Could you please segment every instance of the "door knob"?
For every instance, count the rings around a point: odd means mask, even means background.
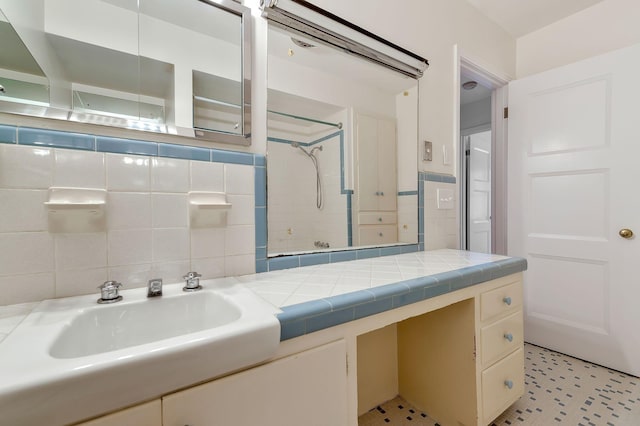
[[[619,231],[619,234],[622,238],[629,239],[634,235],[632,230],[624,228]]]

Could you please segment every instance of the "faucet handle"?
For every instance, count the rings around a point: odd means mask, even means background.
[[[116,281],[110,280],[111,281],[106,281],[101,285],[97,287],[101,292],[101,298],[97,302],[101,304],[118,302],[118,301],[122,300],[122,296],[119,295],[119,288],[122,287],[122,284]]]
[[[202,289],[202,287],[199,282],[199,280],[202,275],[194,271],[187,273],[183,278],[185,281],[185,286],[183,287],[183,291],[191,292],[192,291],[196,291]]]

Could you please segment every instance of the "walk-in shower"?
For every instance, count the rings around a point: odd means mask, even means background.
[[[297,142],[292,142],[291,145],[294,148],[298,148],[311,159],[314,165],[316,173],[316,206],[318,210],[322,209],[323,205],[322,184],[319,166],[318,159],[315,155],[316,151],[322,151],[323,149],[322,145],[314,147],[309,151],[308,151]]]

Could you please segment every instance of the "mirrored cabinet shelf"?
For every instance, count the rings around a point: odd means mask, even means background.
[[[251,21],[249,9],[231,0],[191,0],[180,2],[157,0],[84,0],[25,2],[0,0],[0,37],[4,54],[0,58],[0,112],[63,119],[73,121],[157,132],[243,145],[250,145],[250,104],[251,52],[250,35]]]

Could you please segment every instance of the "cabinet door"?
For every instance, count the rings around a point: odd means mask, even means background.
[[[119,411],[115,413],[100,417],[90,421],[78,424],[75,426],[162,426],[161,409],[161,401],[160,399]]]
[[[291,356],[233,375],[168,396],[163,399],[163,426],[216,426],[256,426],[341,426],[347,424],[346,343],[342,340]]]
[[[377,126],[378,150],[378,186],[380,194],[378,198],[378,210],[385,211],[395,211],[397,204],[397,190],[396,129],[395,122],[390,120],[384,120],[380,119]]]
[[[378,149],[378,126],[377,119],[365,115],[359,114],[357,117],[357,152],[358,184],[357,193],[360,211],[365,211],[378,210],[378,202],[380,190],[378,186],[378,170],[379,166]]]

